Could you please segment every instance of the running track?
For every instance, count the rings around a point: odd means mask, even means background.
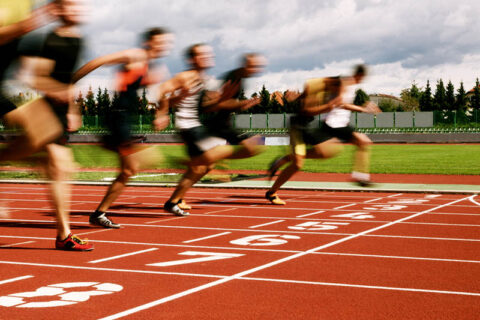
[[[0,199],[13,209],[10,219],[0,219],[0,319],[323,319],[480,319],[480,197],[460,195],[283,191],[282,196],[289,204],[284,207],[269,206],[263,198],[263,192],[252,190],[192,189],[187,198],[194,208],[190,217],[175,217],[163,212],[160,207],[173,190],[164,188],[131,188],[119,199],[110,216],[125,227],[119,230],[109,230],[90,227],[87,222],[89,213],[96,207],[105,191],[105,186],[74,186],[71,221],[74,233],[93,240],[96,250],[85,253],[53,251],[54,221],[44,185],[0,185]]]

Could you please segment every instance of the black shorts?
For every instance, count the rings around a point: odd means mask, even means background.
[[[353,134],[356,130],[354,128],[350,126],[335,128],[333,128],[329,126],[324,122],[322,122],[321,128],[320,130],[327,136],[334,138],[334,137],[339,139],[345,142],[351,142],[353,139]]]
[[[210,125],[208,129],[208,131],[211,135],[225,139],[230,145],[238,145],[243,141],[251,137],[248,133],[243,133],[229,126],[227,126],[215,127],[214,125]]]
[[[104,141],[105,145],[108,149],[115,150],[122,146],[128,145],[132,142],[131,127],[129,116],[130,114],[123,110],[112,110],[107,117],[107,126],[110,132],[109,134],[104,137]]]
[[[11,63],[16,59],[18,54],[17,49],[18,41],[14,41],[0,46],[0,50],[2,57],[0,60],[0,117],[2,117],[7,113],[16,109],[16,105],[10,101],[8,97],[2,92],[3,88],[2,87],[2,83],[5,79],[6,72]]]
[[[200,155],[216,146],[224,144],[225,140],[221,139],[218,137],[214,136],[209,132],[202,126],[184,130],[180,130],[179,133],[187,147],[188,155],[193,158]]]
[[[313,146],[322,143],[332,138],[320,129],[318,128],[313,129],[300,126],[292,126],[290,130],[290,143],[295,154],[303,156],[306,156],[307,145]]]

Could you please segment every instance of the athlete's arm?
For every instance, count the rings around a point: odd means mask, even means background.
[[[5,44],[15,39],[40,27],[48,23],[53,20],[53,16],[49,12],[55,4],[48,4],[37,9],[33,11],[29,18],[13,24],[6,26],[0,26],[0,45]],[[3,21],[0,21],[0,25],[4,25]]]
[[[51,73],[53,72],[55,65],[55,61],[50,59],[39,57],[29,57],[24,59],[26,65],[28,66],[30,73],[25,79],[28,85],[35,89],[44,93],[48,97],[61,103],[68,103],[72,96],[72,86],[58,81],[51,77]]]
[[[142,60],[142,54],[138,51],[142,49],[129,49],[95,58],[84,65],[78,70],[75,73],[72,79],[72,83],[76,83],[81,79],[98,68],[104,65],[127,64],[140,61]]]

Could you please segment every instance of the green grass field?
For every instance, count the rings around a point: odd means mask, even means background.
[[[434,145],[430,144],[420,145],[383,145],[379,144],[372,147],[371,173],[408,174],[439,174],[462,175],[480,175],[480,145],[467,144],[457,145]],[[81,168],[110,168],[115,169],[118,165],[118,160],[115,153],[106,150],[99,146],[93,145],[72,145],[76,160]],[[343,153],[338,157],[326,160],[307,160],[304,167],[304,171],[313,172],[347,173],[351,171],[354,147],[347,144]],[[290,147],[284,146],[272,146],[266,148],[265,152],[255,157],[249,159],[230,161],[226,162],[230,170],[265,170],[273,159],[288,152]],[[186,158],[184,146],[180,145],[155,146],[164,156],[164,160],[153,169],[183,168],[177,160]],[[11,162],[2,164],[22,167],[32,165],[27,162]]]

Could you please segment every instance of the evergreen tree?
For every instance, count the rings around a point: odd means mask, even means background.
[[[85,103],[85,107],[86,115],[95,115],[97,114],[96,103],[94,98],[94,94],[91,88],[92,87],[90,87],[87,93]]]
[[[457,91],[457,93],[455,101],[455,110],[459,110],[463,111],[466,109],[467,105],[466,91],[465,91],[463,82],[460,83],[460,87]]]
[[[238,100],[243,101],[243,100],[247,100],[247,97],[246,97],[244,89],[242,89],[239,94]]]
[[[102,96],[102,102],[105,108],[104,110],[104,114],[108,114],[111,108],[111,101],[109,93],[107,89],[105,87]]]
[[[112,108],[116,106],[117,106],[119,98],[119,95],[117,91],[116,92],[115,90],[114,95],[111,102],[111,106]]]
[[[363,106],[364,104],[370,100],[370,98],[366,92],[361,89],[357,89],[359,90],[356,90],[355,94],[354,104],[359,106]]]
[[[143,115],[147,114],[148,112],[148,100],[146,96],[146,89],[144,88],[143,87],[142,96],[140,99],[139,113]]]
[[[101,89],[99,86],[97,92],[95,99],[96,99],[97,109],[96,107],[97,113],[95,114],[99,115],[103,115],[105,111],[105,106],[102,97],[103,94]]]
[[[419,101],[419,106],[421,111],[433,111],[433,102],[431,89],[430,85],[429,80],[427,80],[427,84],[424,91],[421,94]]]
[[[433,106],[435,111],[436,110],[441,111],[446,109],[446,92],[442,78],[441,80],[437,81],[436,91],[434,95],[433,102]]]
[[[446,109],[449,110],[454,110],[455,108],[455,92],[454,87],[451,81],[449,81],[447,85],[445,102],[446,104]]]
[[[265,113],[269,112],[270,102],[270,93],[265,87],[265,85],[263,85],[261,90],[259,94],[261,100],[260,104],[251,108],[251,113]]]
[[[75,102],[77,105],[82,115],[86,115],[86,111],[85,100],[81,91],[80,91],[78,96],[75,100]]]
[[[410,89],[410,96],[418,101],[419,101],[420,97],[421,97],[421,93],[420,89],[419,89],[414,81]]]
[[[480,83],[478,77],[476,80],[476,84],[474,90],[472,98],[471,96],[470,106],[475,110],[479,110],[480,108]]]

